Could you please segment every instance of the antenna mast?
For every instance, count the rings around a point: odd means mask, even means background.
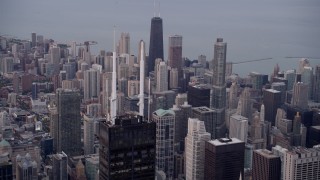
[[[145,68],[144,70],[145,62],[144,63],[145,55],[144,54],[145,50],[145,44],[143,40],[141,40],[140,43],[140,74],[140,86],[139,103],[139,113],[143,118],[144,114],[144,74]]]
[[[113,46],[114,44],[113,55],[113,64],[112,81],[112,89],[110,103],[111,104],[110,111],[110,119],[112,124],[115,124],[115,120],[117,112],[117,103],[116,86],[116,57],[115,34],[115,26],[114,29],[114,39]]]

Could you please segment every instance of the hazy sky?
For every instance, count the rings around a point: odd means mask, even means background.
[[[167,57],[168,35],[178,34],[183,36],[183,55],[191,59],[196,59],[198,55],[203,54],[207,56],[207,60],[211,60],[213,56],[213,45],[217,37],[222,37],[228,44],[227,61],[239,61],[271,57],[275,59],[269,62],[250,63],[234,66],[234,71],[241,74],[245,74],[252,70],[270,74],[275,63],[279,63],[282,70],[296,67],[298,59],[283,59],[284,56],[299,56],[320,57],[320,0],[314,0],[193,0],[161,0],[160,5],[160,15],[163,19],[165,56]],[[131,50],[133,54],[137,54],[138,41],[142,39],[149,45],[150,23],[155,11],[153,0],[48,0],[0,0],[0,33],[27,39],[31,39],[31,31],[42,35],[46,38],[51,38],[58,42],[65,43],[74,41],[81,42],[88,40],[98,41],[98,45],[92,48],[95,54],[101,49],[112,50],[112,29],[116,24],[119,38],[120,32],[129,32],[131,37]],[[320,60],[312,60],[313,64],[320,64]],[[157,0],[156,11],[158,15],[159,9]]]

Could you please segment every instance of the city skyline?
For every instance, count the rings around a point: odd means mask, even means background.
[[[247,75],[249,70],[247,66],[258,66],[262,64],[265,68],[255,67],[257,72],[270,74],[264,70],[271,68],[278,62],[282,71],[296,67],[292,59],[285,59],[286,56],[299,57],[320,57],[317,50],[320,46],[320,26],[316,23],[320,21],[317,10],[320,4],[316,1],[301,2],[297,1],[283,2],[263,1],[258,3],[250,0],[246,0],[240,3],[236,2],[205,1],[197,4],[191,1],[184,1],[182,6],[180,1],[160,1],[160,16],[163,20],[164,57],[167,61],[168,39],[169,35],[180,34],[183,38],[183,47],[182,56],[194,60],[201,54],[207,55],[207,62],[213,58],[212,48],[216,38],[223,37],[229,44],[227,62],[232,61],[234,62],[265,58],[274,58],[269,61],[263,61],[236,65],[233,71],[241,75]],[[3,25],[0,34],[6,34],[24,39],[31,39],[30,32],[41,34],[46,38],[54,39],[60,43],[82,42],[89,40],[97,41],[99,45],[91,46],[94,55],[100,50],[112,51],[112,36],[113,26],[117,25],[117,40],[122,32],[129,32],[131,39],[131,54],[138,55],[138,44],[141,39],[147,42],[145,46],[148,50],[149,42],[150,19],[154,16],[154,11],[158,15],[158,7],[154,8],[152,1],[143,1],[136,3],[125,0],[112,2],[108,4],[101,2],[79,2],[75,5],[69,2],[64,2],[65,6],[59,6],[59,1],[50,2],[35,1],[27,3],[23,1],[16,4],[5,0],[0,8],[1,15],[0,21]],[[46,10],[49,6],[58,13],[49,14]],[[311,64],[315,64],[318,59],[311,60]],[[177,11],[177,9],[183,7],[184,11]],[[120,8],[122,13],[118,13]],[[91,13],[82,13],[86,11]]]

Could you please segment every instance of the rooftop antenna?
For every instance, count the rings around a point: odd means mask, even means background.
[[[154,0],[154,17],[156,17],[156,1]]]
[[[144,54],[145,48],[145,44],[143,40],[141,40],[139,45],[140,47],[140,78],[140,86],[139,103],[139,112],[140,116],[144,117],[144,73],[145,75],[144,68],[145,64],[144,60],[145,55]]]
[[[114,28],[114,39],[113,46],[114,44],[113,55],[113,64],[112,81],[112,89],[110,103],[111,104],[110,111],[110,119],[112,124],[115,124],[116,115],[117,111],[117,103],[116,86],[116,54],[115,37],[115,25]]]
[[[158,12],[158,17],[160,17],[160,3],[159,1]]]

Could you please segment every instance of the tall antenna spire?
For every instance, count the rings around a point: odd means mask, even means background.
[[[145,61],[144,63],[145,55],[145,44],[143,40],[141,40],[139,45],[140,47],[140,78],[140,86],[139,103],[139,112],[140,116],[144,116],[144,77],[145,71],[144,73],[145,67]]]
[[[156,17],[156,1],[154,0],[154,17]]]
[[[160,2],[159,0],[158,11],[158,17],[160,17]]]
[[[112,89],[110,101],[110,106],[111,104],[110,111],[110,120],[112,124],[115,124],[115,121],[117,113],[117,103],[116,86],[116,56],[115,39],[115,25],[114,27],[114,42],[113,59],[113,64],[112,81]]]

